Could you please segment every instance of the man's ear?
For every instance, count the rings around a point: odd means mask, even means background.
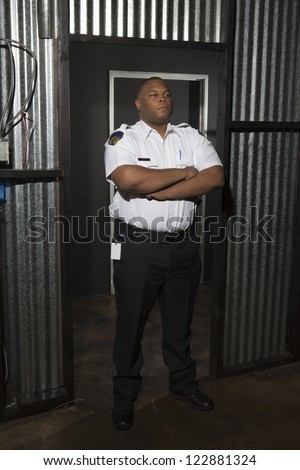
[[[141,104],[141,100],[137,98],[136,100],[135,98],[135,105],[138,111],[140,111]]]

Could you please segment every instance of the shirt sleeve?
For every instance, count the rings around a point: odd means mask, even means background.
[[[112,135],[105,144],[105,151],[104,156],[105,170],[107,181],[114,184],[110,178],[111,173],[118,167],[124,165],[136,165],[136,158],[135,154],[130,147],[128,135],[124,134],[121,139],[116,142],[112,140],[113,133]]]
[[[213,166],[223,166],[221,161],[218,155],[211,142],[205,137],[199,133],[195,129],[195,138],[194,159],[196,168],[200,171],[209,168]]]

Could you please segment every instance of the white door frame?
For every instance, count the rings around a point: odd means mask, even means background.
[[[171,73],[152,71],[135,71],[111,70],[109,72],[109,133],[112,134],[116,127],[114,120],[115,101],[114,90],[115,79],[119,78],[138,79],[143,80],[153,76],[162,78],[167,81],[169,80],[190,81],[198,81],[200,86],[200,94],[199,123],[198,127],[202,134],[206,136],[207,134],[208,112],[208,91],[209,79],[208,75],[198,74],[175,73]],[[206,204],[205,195],[202,198],[201,209],[200,213],[202,222],[205,219],[205,208]],[[114,294],[113,275],[113,264],[111,260],[111,293]],[[110,229],[110,239],[112,243],[114,233],[114,224],[111,220]],[[113,185],[110,185],[110,202],[111,204],[115,191]],[[202,260],[204,260],[204,244],[200,243],[200,255]],[[201,280],[203,275],[204,269],[202,269]]]

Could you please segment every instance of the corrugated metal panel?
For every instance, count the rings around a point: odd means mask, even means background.
[[[263,359],[277,358],[286,353],[289,303],[289,291],[292,264],[293,228],[299,144],[299,133],[251,133],[249,134],[232,134],[232,152],[230,168],[230,187],[235,204],[233,217],[228,221],[228,252],[224,357],[224,366],[236,366]],[[268,240],[268,234],[274,241]]]
[[[220,42],[221,16],[221,0],[88,0],[70,0],[70,33],[80,35],[128,37],[163,40],[176,40],[200,42]]]
[[[5,276],[6,306],[4,320],[5,343],[8,357],[9,379],[6,390],[6,400],[9,407],[14,407],[17,403],[34,401],[42,392],[61,388],[63,384],[62,369],[61,310],[60,299],[59,253],[53,222],[57,204],[57,183],[40,183],[16,184],[6,189],[7,200],[4,206],[4,218],[3,222],[4,240]]]
[[[233,107],[232,120],[281,121],[300,121],[300,50],[299,46],[300,24],[300,2],[296,0],[237,0],[233,86]]]
[[[57,40],[40,40],[38,36],[37,13],[37,0],[33,0],[25,2],[21,0],[16,0],[9,2],[0,2],[0,36],[8,39],[12,39],[23,43],[35,53],[38,65],[36,86],[32,104],[28,111],[29,115],[34,118],[35,130],[33,134],[30,150],[30,160],[28,168],[33,169],[46,169],[58,167],[58,153],[57,148],[58,136],[56,108],[57,104]],[[17,47],[13,47],[16,70],[15,98],[13,104],[13,115],[19,111],[29,88],[33,61],[28,54]],[[12,151],[12,167],[22,169],[26,143],[24,126],[21,122],[6,136],[9,140]],[[1,112],[7,98],[10,85],[10,71],[8,51],[1,47],[0,51],[1,69],[0,94],[1,100]],[[28,121],[28,126],[32,127],[32,123]],[[0,44],[4,47],[4,41]]]
[[[4,276],[5,308],[3,326],[9,371],[8,382],[6,386],[6,400],[7,408],[12,410],[20,404],[43,400],[43,393],[49,391],[53,394],[62,387],[62,316],[61,305],[59,251],[60,241],[55,239],[36,244],[25,242],[28,231],[27,224],[31,217],[39,217],[38,224],[42,223],[41,217],[48,218],[48,209],[52,208],[53,213],[59,210],[57,182],[39,182],[19,180],[6,189],[7,201],[3,203],[4,218],[3,223],[4,243]],[[37,0],[0,2],[0,36],[19,41],[33,50],[37,58],[38,74],[33,101],[29,113],[35,120],[36,127],[33,137],[29,169],[50,169],[58,166],[57,105],[57,44],[55,39],[39,40],[37,18]],[[31,71],[31,57],[14,46],[13,51],[15,62],[17,79],[15,88],[14,113],[19,110],[28,89]],[[12,149],[12,167],[21,169],[25,149],[24,128],[19,124],[7,135]],[[1,46],[0,56],[1,66],[1,104],[7,99],[10,82],[8,51]]]

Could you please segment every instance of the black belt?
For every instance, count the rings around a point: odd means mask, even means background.
[[[136,243],[142,243],[146,242],[157,243],[178,243],[183,241],[190,236],[192,231],[194,234],[193,225],[189,227],[185,230],[174,232],[159,232],[136,227],[125,223],[125,222],[115,219],[115,240],[119,242],[124,242],[126,239]]]

